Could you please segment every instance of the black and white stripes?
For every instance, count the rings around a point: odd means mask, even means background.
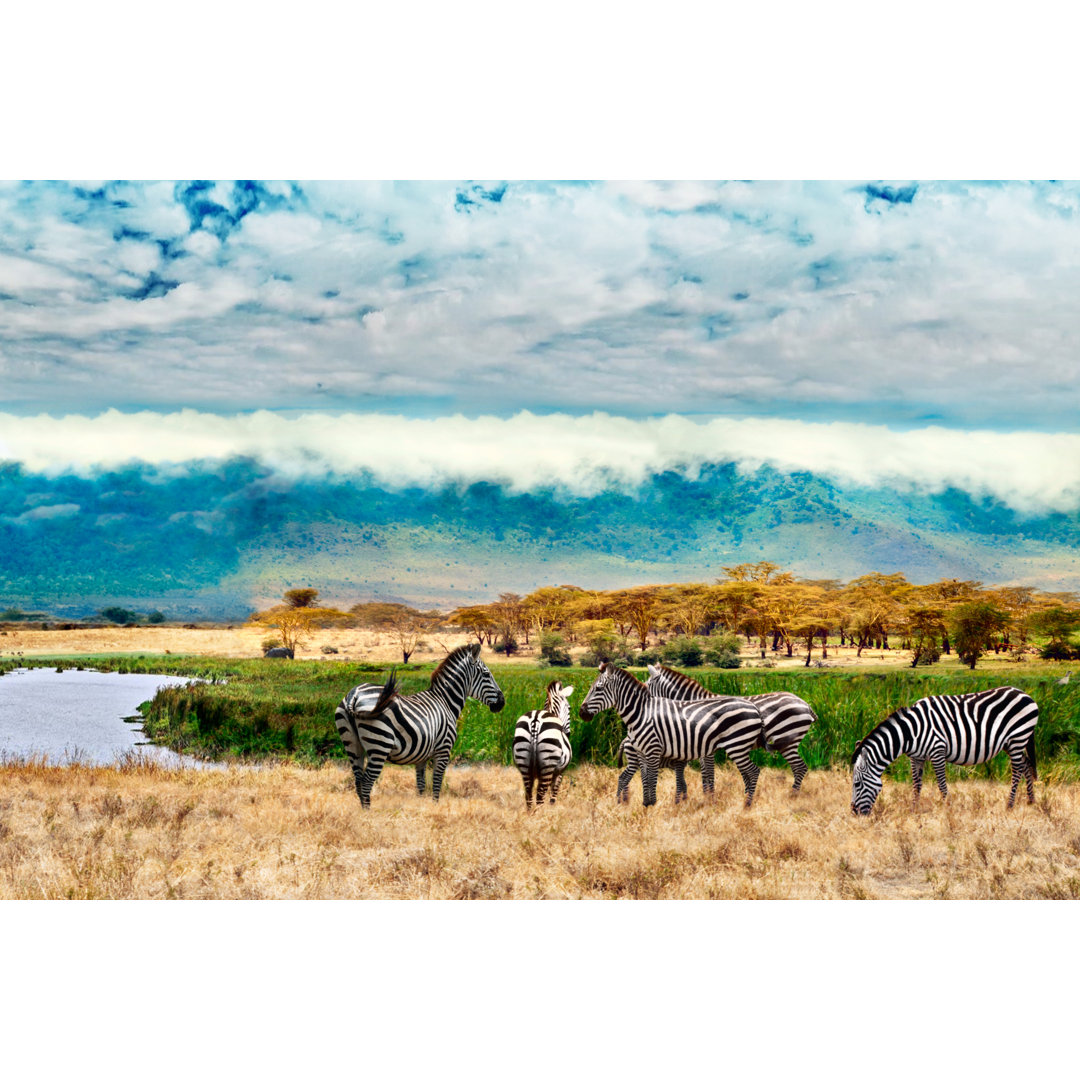
[[[520,717],[516,725],[513,742],[513,757],[524,783],[526,808],[532,809],[533,787],[536,783],[536,805],[541,806],[550,787],[550,802],[554,804],[563,773],[571,761],[569,698],[575,688],[553,681],[547,686],[545,706]]]
[[[761,716],[756,707],[744,699],[728,698],[686,702],[651,696],[644,685],[629,673],[604,662],[580,709],[580,716],[585,721],[606,708],[615,708],[627,724],[627,741],[638,754],[642,772],[644,806],[655,805],[657,776],[662,762],[701,760],[703,787],[708,794],[713,791],[714,755],[718,749],[723,749],[739,769],[744,781],[747,807],[751,804],[760,769],[749,759],[749,751],[757,742],[761,729]]]
[[[781,754],[791,767],[794,775],[793,791],[799,790],[808,770],[807,764],[799,751],[799,745],[812,724],[817,718],[812,708],[800,697],[788,691],[775,691],[744,698],[756,706],[762,716],[763,726],[759,746]],[[713,694],[692,678],[664,665],[649,665],[646,685],[651,695],[679,700],[702,700],[722,696]]]
[[[427,762],[432,761],[432,795],[438,801],[444,774],[457,733],[457,722],[467,698],[477,699],[497,713],[504,707],[504,697],[487,667],[479,658],[480,646],[474,643],[454,649],[431,675],[430,689],[409,695],[398,695],[393,673],[374,701],[370,683],[357,686],[345,696],[335,712],[335,723],[352,766],[357,793],[364,808],[370,807],[370,792],[385,763],[415,764],[418,793],[424,794]]]
[[[868,815],[881,789],[883,769],[905,752],[911,760],[915,797],[919,797],[925,763],[931,761],[942,797],[947,797],[945,763],[971,765],[988,761],[1004,750],[1008,754],[1012,767],[1012,784],[1007,805],[1012,808],[1021,776],[1026,776],[1028,803],[1034,802],[1033,780],[1037,779],[1034,730],[1038,719],[1038,706],[1030,696],[1015,687],[1007,686],[969,694],[933,696],[920,699],[914,705],[896,710],[857,744],[852,759],[853,766],[852,813]]]

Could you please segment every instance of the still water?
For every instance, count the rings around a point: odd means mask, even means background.
[[[123,719],[137,714],[137,705],[152,698],[160,687],[182,685],[190,681],[185,678],[165,675],[123,674],[70,669],[59,672],[51,668],[18,669],[0,677],[0,760],[46,757],[51,764],[69,764],[74,761],[87,764],[112,765],[136,755],[170,767],[201,767],[203,763],[160,747],[147,744],[139,721],[127,722]]]

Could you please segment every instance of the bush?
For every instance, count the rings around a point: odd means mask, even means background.
[[[1039,654],[1042,659],[1049,660],[1069,660],[1080,659],[1080,651],[1063,641],[1052,641],[1040,649]]]
[[[564,641],[560,635],[550,632],[546,632],[541,634],[540,647],[541,662],[548,666],[571,666],[572,662],[569,652],[562,648]]]
[[[634,666],[644,667],[650,664],[657,664],[661,663],[663,659],[658,649],[641,650],[633,659]]]
[[[132,624],[136,622],[139,615],[135,612],[119,606],[109,606],[98,613],[104,618],[112,622],[120,624]]]
[[[260,644],[261,648],[264,654],[271,649],[283,647],[283,643],[280,637],[276,635],[270,635],[263,638]],[[189,627],[194,629],[194,626]]]
[[[156,610],[149,613],[147,617],[148,624],[162,624],[165,620],[165,614],[159,610]]]
[[[510,656],[519,651],[519,645],[516,639],[512,636],[508,636],[498,641],[492,648],[495,653]]]
[[[696,667],[702,664],[704,657],[704,652],[701,645],[696,639],[685,636],[679,636],[664,645],[661,651],[664,661],[687,667]]]
[[[735,669],[740,667],[741,661],[739,641],[734,635],[726,634],[709,640],[704,649],[704,658],[707,663],[725,669]]]
[[[321,648],[321,652],[325,655],[331,655],[338,654],[339,652],[338,648],[334,646],[330,645],[323,645]]]
[[[608,632],[601,632],[590,637],[587,642],[591,654],[598,658],[598,662],[614,662],[625,655],[625,648],[618,635]]]
[[[625,669],[630,666],[631,661],[630,657],[624,655],[615,657],[611,659],[599,656],[594,651],[588,650],[579,658],[578,666],[596,668],[602,663],[608,663],[616,667]]]

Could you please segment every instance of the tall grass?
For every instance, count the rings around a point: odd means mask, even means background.
[[[335,708],[350,687],[362,682],[383,683],[390,665],[319,661],[227,660],[201,657],[115,656],[67,661],[67,665],[129,672],[183,674],[204,681],[161,691],[143,709],[146,733],[154,741],[178,750],[214,758],[280,758],[310,764],[345,756],[332,720]],[[1054,675],[1021,671],[987,673],[954,667],[936,670],[890,669],[886,671],[780,670],[695,670],[691,673],[714,693],[748,695],[782,689],[797,693],[809,703],[818,717],[800,747],[811,769],[847,763],[856,742],[895,709],[928,695],[971,692],[1010,683],[1030,694],[1040,707],[1036,744],[1040,773],[1051,772],[1065,778],[1080,778],[1080,683],[1059,685]],[[596,674],[594,668],[542,669],[530,666],[494,664],[491,669],[507,700],[503,712],[494,715],[482,704],[468,701],[459,722],[454,754],[458,762],[512,764],[512,734],[518,717],[543,703],[546,685],[554,678],[573,686],[571,739],[575,763],[613,764],[625,727],[610,710],[587,723],[577,718],[577,710]],[[396,668],[401,692],[410,693],[428,687],[433,663]],[[976,774],[1007,776],[1008,760],[1002,756],[992,767],[978,766]],[[783,758],[756,750],[758,763],[785,769]],[[890,769],[894,780],[910,776],[906,757]],[[26,662],[55,666],[59,661],[38,659]]]

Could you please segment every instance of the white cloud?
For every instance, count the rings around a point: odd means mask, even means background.
[[[193,411],[125,414],[112,410],[94,418],[0,415],[0,459],[20,461],[29,471],[84,471],[141,461],[161,466],[247,454],[288,475],[350,474],[366,469],[384,486],[430,486],[488,481],[517,492],[555,487],[586,495],[610,488],[631,489],[660,471],[675,470],[692,477],[706,464],[733,462],[748,470],[767,464],[785,472],[808,471],[850,486],[900,486],[926,492],[956,487],[977,496],[991,496],[1024,513],[1073,512],[1080,508],[1080,435],[951,430],[935,427],[906,431],[855,423],[809,423],[771,419],[716,419],[699,423],[677,415],[635,420],[599,413],[582,417],[521,413],[508,419],[449,417],[418,420],[380,414],[309,414],[289,419],[266,411],[227,417]]]

